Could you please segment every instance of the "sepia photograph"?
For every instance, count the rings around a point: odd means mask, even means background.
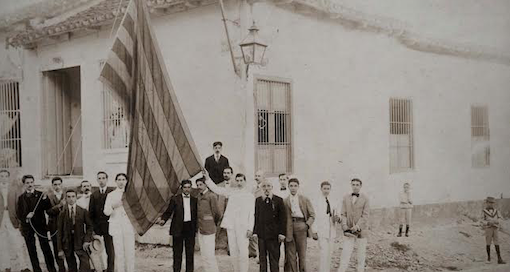
[[[0,272],[427,272],[510,272],[510,0],[4,0],[0,2]]]

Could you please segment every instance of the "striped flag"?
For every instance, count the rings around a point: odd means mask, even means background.
[[[151,25],[149,16],[143,0],[131,0],[121,22],[111,50],[101,72],[100,80],[110,87],[130,111],[131,131],[127,169],[128,183],[123,198],[123,205],[137,233],[142,235],[152,226],[154,221],[164,212],[172,195],[177,192],[181,180],[190,178],[201,171],[201,161],[172,87]]]

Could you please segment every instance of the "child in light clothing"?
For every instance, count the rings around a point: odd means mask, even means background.
[[[501,216],[499,212],[495,207],[495,197],[487,197],[486,201],[486,208],[482,212],[482,225],[485,230],[487,257],[488,255],[487,263],[491,263],[490,248],[491,243],[494,243],[498,259],[498,264],[506,264],[501,257],[499,243],[498,235],[500,224],[499,220]]]
[[[404,223],[406,225],[405,236],[407,237],[409,236],[409,232],[412,213],[413,206],[410,194],[410,184],[406,182],[403,186],[403,190],[399,195],[399,217],[400,221],[398,237],[402,236],[403,227]]]

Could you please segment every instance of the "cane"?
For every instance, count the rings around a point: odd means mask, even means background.
[[[57,230],[52,234],[50,234],[49,238],[47,234],[45,235],[40,234],[36,229],[31,220],[31,219],[32,218],[28,219],[28,222],[36,234],[37,235],[42,238],[48,239],[48,240],[55,236],[57,234],[58,230]],[[40,202],[45,195],[46,197],[46,193],[43,192],[39,198],[32,212],[34,214],[40,203]]]

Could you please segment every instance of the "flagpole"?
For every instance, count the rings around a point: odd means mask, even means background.
[[[227,40],[231,57],[232,65],[233,63],[234,72],[238,75],[239,75],[237,67],[235,61],[235,59],[229,33],[226,21],[223,0],[219,0],[222,17],[222,19],[224,26],[227,38]]]

